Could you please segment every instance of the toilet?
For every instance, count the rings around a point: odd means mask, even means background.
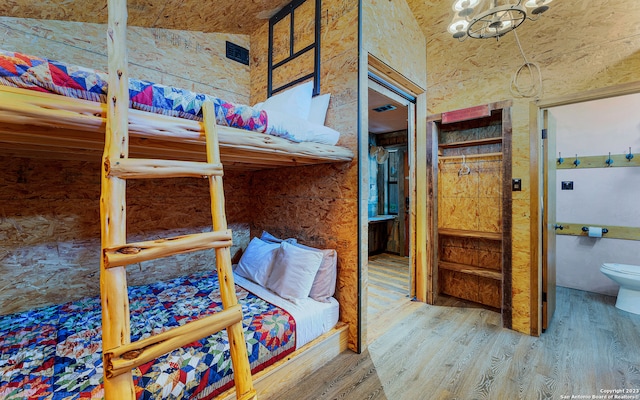
[[[640,265],[633,265],[614,263],[605,263],[601,266],[600,271],[615,282],[620,285],[616,303],[616,307],[625,311],[636,314],[640,314]]]

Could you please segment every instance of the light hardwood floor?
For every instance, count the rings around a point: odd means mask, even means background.
[[[409,258],[384,253],[369,257],[368,272],[369,276],[368,295],[368,314],[367,319],[369,323],[367,342],[371,343],[387,331],[389,326],[395,323],[407,308],[406,304],[410,301],[409,292]]]
[[[396,319],[392,320],[387,313],[370,310],[369,316],[378,315],[387,326],[362,355],[347,351],[303,381],[291,383],[290,389],[277,395],[278,400],[327,399],[387,399],[391,400],[438,399],[566,399],[603,395],[602,390],[617,389],[640,390],[640,317],[614,308],[615,297],[558,287],[556,313],[547,332],[536,338],[502,328],[499,313],[447,298],[442,305],[434,306],[405,300],[401,309],[396,309]],[[640,399],[640,393],[636,393],[631,398]],[[376,299],[369,303],[375,307]]]

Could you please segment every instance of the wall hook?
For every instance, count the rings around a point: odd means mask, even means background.
[[[613,163],[614,162],[612,158],[611,157],[611,153],[609,152],[608,160],[607,158],[605,161],[605,163],[608,165],[606,166],[611,166]]]
[[[564,160],[564,158],[562,158],[561,153],[560,151],[559,154],[559,158],[557,159],[557,163],[559,164],[563,164]]]
[[[458,172],[458,176],[467,175],[468,175],[471,173],[470,168],[467,164],[466,161],[466,157],[463,153],[462,158],[462,162],[460,170]]]
[[[629,153],[625,155],[625,158],[629,161],[631,161],[634,157],[634,156],[631,152],[631,147],[629,147]]]
[[[576,153],[576,158],[574,162],[573,163],[577,168],[580,164],[580,159],[579,161],[578,157]]]

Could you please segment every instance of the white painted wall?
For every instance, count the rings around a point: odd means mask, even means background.
[[[606,227],[607,225],[640,227],[640,167],[618,168],[602,168],[567,169],[557,170],[556,206],[557,221],[585,225]],[[550,112],[556,118],[556,147],[567,163],[572,163],[576,154],[580,156],[618,154],[628,153],[630,146],[633,153],[640,154],[640,94],[636,94],[551,108]],[[640,241],[557,235],[557,285],[612,295],[617,294],[618,286],[598,270],[603,262],[613,262],[640,265]],[[574,191],[561,190],[561,181],[574,181]]]

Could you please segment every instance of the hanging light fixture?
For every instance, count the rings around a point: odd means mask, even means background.
[[[549,9],[548,4],[553,0],[506,0],[502,1],[496,0],[454,0],[453,7],[455,15],[447,30],[456,38],[461,41],[468,37],[480,39],[493,38],[498,38],[521,25],[526,19],[536,20],[539,15]],[[535,16],[530,18],[529,14]]]

